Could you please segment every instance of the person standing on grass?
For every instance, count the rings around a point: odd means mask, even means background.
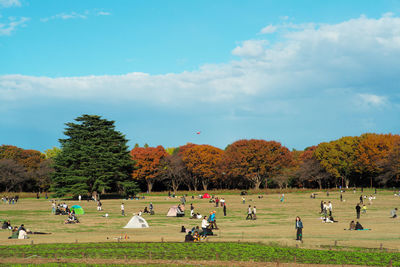
[[[363,195],[361,195],[360,198],[360,202],[362,205],[363,201]]]
[[[190,213],[191,219],[193,217],[194,211],[194,207],[192,203],[190,205]]]
[[[284,202],[284,194],[282,194],[280,201],[280,202]]]
[[[253,214],[252,212],[253,218],[253,220],[256,220],[257,219],[256,212],[256,206],[254,206],[253,209]]]
[[[223,207],[223,211],[225,217],[226,215],[226,205],[224,202]]]
[[[122,203],[121,206],[121,212],[122,216],[125,216],[124,209],[124,203]]]
[[[296,240],[301,241],[302,241],[302,233],[303,225],[301,220],[299,216],[298,217],[297,215],[295,224],[295,228],[297,231],[296,236]]]
[[[252,220],[252,209],[250,204],[248,207],[248,211],[247,215],[246,220],[250,220],[248,219]]]
[[[322,215],[323,211],[324,205],[323,203],[325,203],[321,200],[320,206],[321,210],[320,214],[321,213]]]
[[[340,197],[340,201],[342,202],[343,201],[343,197],[341,192]]]
[[[328,204],[329,216],[332,216],[332,207],[333,209],[332,204],[329,200]]]
[[[80,194],[78,197],[79,202],[81,202],[81,200],[82,196]]]
[[[360,217],[361,208],[358,202],[355,208],[356,210],[357,219],[361,218]]]
[[[223,197],[220,201],[221,208],[222,207],[225,205],[225,200]]]

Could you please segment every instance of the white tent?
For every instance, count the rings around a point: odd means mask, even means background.
[[[185,215],[185,213],[184,212],[179,210],[177,206],[172,206],[168,211],[167,216],[170,217],[181,217]]]
[[[146,220],[140,216],[134,215],[127,224],[124,228],[148,228],[149,226]]]

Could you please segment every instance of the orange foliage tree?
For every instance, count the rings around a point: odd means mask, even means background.
[[[184,149],[180,152],[182,156],[182,159],[187,169],[192,175],[193,180],[192,184],[197,191],[197,186],[199,181],[202,185],[204,190],[207,190],[209,184],[216,182],[219,175],[218,169],[219,163],[221,159],[223,154],[223,150],[217,148],[210,145],[194,145]]]
[[[388,158],[389,154],[393,149],[396,143],[400,141],[400,135],[384,134],[380,134],[368,133],[360,136],[360,142],[357,150],[356,151],[356,171],[361,174],[362,179],[369,175],[371,188],[377,175],[383,170],[381,166],[380,162],[384,161]]]
[[[240,177],[251,182],[255,189],[259,189],[264,180],[267,188],[267,179],[277,175],[282,172],[285,168],[291,166],[293,161],[291,152],[285,147],[278,143],[280,142],[250,139],[252,140],[240,140],[233,143],[226,148],[222,161],[222,167],[225,174],[229,177]]]
[[[147,184],[149,194],[150,193],[154,184],[157,180],[161,179],[163,170],[162,169],[162,162],[164,158],[168,156],[168,154],[162,146],[158,146],[156,147],[136,147],[131,150],[131,157],[135,162],[134,169],[132,175],[133,179],[138,180],[144,180]]]

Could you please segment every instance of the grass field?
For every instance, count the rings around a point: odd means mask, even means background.
[[[218,236],[209,237],[207,242],[259,242],[267,244],[273,243],[280,246],[293,247],[297,245],[302,248],[326,249],[335,244],[342,247],[380,248],[383,243],[383,248],[396,251],[400,249],[400,234],[399,219],[389,219],[390,210],[396,207],[400,207],[400,198],[393,196],[393,191],[379,191],[372,205],[368,205],[368,210],[366,214],[362,214],[360,221],[365,228],[371,228],[371,231],[345,231],[351,220],[355,220],[355,207],[361,193],[359,189],[355,194],[351,191],[343,193],[344,202],[339,202],[339,192],[331,192],[328,198],[325,192],[318,192],[317,199],[310,199],[310,192],[289,193],[285,195],[284,203],[279,202],[280,194],[263,194],[263,198],[259,199],[258,194],[246,196],[246,204],[243,204],[239,192],[235,194],[217,195],[226,199],[228,216],[223,216],[222,208],[216,208],[214,204],[205,199],[187,197],[187,215],[191,202],[195,207],[195,211],[204,215],[213,210],[217,210],[217,222],[220,230],[214,231]],[[24,222],[25,227],[33,231],[50,232],[52,235],[30,235],[30,239],[24,240],[10,240],[6,238],[11,235],[9,230],[0,230],[0,245],[52,243],[115,242],[118,237],[123,237],[122,242],[183,242],[184,234],[180,233],[180,229],[183,224],[187,229],[197,225],[201,226],[201,220],[193,220],[186,217],[177,218],[165,217],[169,207],[179,203],[179,199],[169,199],[165,196],[156,195],[139,200],[124,200],[126,217],[122,217],[120,210],[121,200],[103,200],[103,211],[97,212],[95,202],[64,201],[70,206],[80,204],[87,214],[79,216],[80,224],[70,225],[63,224],[65,216],[56,216],[51,214],[51,205],[50,200],[29,198],[21,199],[17,205],[0,204],[0,219],[11,220],[11,225],[19,225]],[[156,215],[143,215],[150,225],[149,229],[125,229],[121,228],[129,221],[132,214],[144,209],[150,202],[154,204]],[[338,223],[326,224],[321,222],[319,213],[321,200],[331,201],[333,205],[333,214]],[[304,226],[303,234],[304,238],[304,243],[296,243],[295,238],[294,220],[296,216],[301,216]],[[247,205],[257,206],[257,221],[245,221]],[[364,194],[372,194],[372,191],[364,190]],[[110,214],[109,218],[101,217],[106,213]]]

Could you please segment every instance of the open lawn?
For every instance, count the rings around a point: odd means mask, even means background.
[[[209,237],[207,242],[227,242],[231,241],[273,243],[283,246],[297,246],[307,248],[327,248],[337,241],[337,245],[343,247],[356,247],[379,248],[382,242],[384,249],[400,250],[400,219],[389,219],[390,211],[395,207],[400,207],[400,198],[394,196],[392,191],[379,191],[372,205],[368,205],[368,210],[366,214],[361,214],[360,223],[366,228],[371,228],[371,231],[345,231],[351,220],[356,220],[355,206],[359,199],[361,193],[359,189],[354,195],[352,190],[343,193],[344,202],[339,201],[340,192],[330,192],[329,198],[325,192],[318,192],[316,199],[310,199],[310,192],[299,192],[285,194],[285,201],[280,203],[280,194],[262,194],[263,198],[259,199],[257,194],[246,196],[246,203],[242,205],[242,197],[238,194],[216,195],[225,198],[227,206],[227,216],[223,217],[223,212],[221,207],[216,208],[214,203],[210,203],[207,199],[191,199],[191,195],[187,196],[186,217],[177,218],[173,217],[165,217],[170,206],[179,204],[179,198],[170,199],[166,196],[148,196],[140,200],[124,200],[126,217],[121,216],[120,207],[122,200],[103,200],[103,211],[97,211],[95,202],[64,201],[70,206],[80,204],[87,214],[78,216],[81,224],[69,225],[62,224],[67,216],[51,215],[51,201],[43,199],[20,199],[17,205],[0,204],[0,220],[11,220],[11,225],[19,225],[24,222],[25,227],[33,231],[48,232],[52,235],[30,235],[30,239],[24,240],[6,239],[11,234],[9,230],[0,230],[0,245],[51,243],[115,242],[119,236],[126,237],[120,242],[157,242],[162,240],[166,242],[180,242],[184,240],[184,234],[179,232],[183,224],[187,229],[197,225],[201,226],[201,220],[189,219],[190,203],[195,206],[195,211],[204,215],[213,210],[217,210],[217,223],[220,229],[214,232],[218,235]],[[156,215],[143,215],[150,225],[149,229],[123,229],[124,225],[128,222],[132,214],[144,209],[151,201],[154,206]],[[338,223],[327,224],[320,222],[320,200],[332,201],[333,205],[333,214]],[[296,216],[301,216],[304,226],[303,235],[304,242],[298,244],[295,240],[294,220]],[[248,205],[257,206],[257,220],[249,222],[245,220]],[[364,194],[371,195],[372,191],[364,190]],[[105,213],[109,213],[109,218],[102,217]]]

